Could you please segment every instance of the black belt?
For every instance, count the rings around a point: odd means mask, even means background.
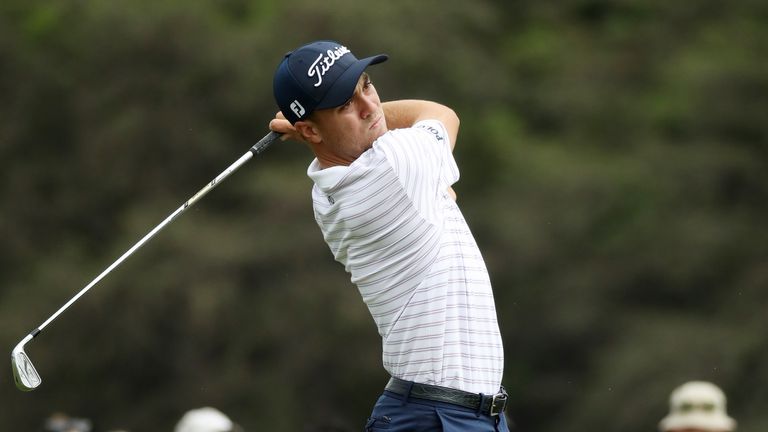
[[[499,416],[504,410],[509,397],[502,386],[500,392],[494,395],[488,395],[472,393],[450,388],[425,384],[411,382],[392,377],[386,385],[385,390],[398,394],[402,396],[453,404],[479,411],[484,414],[488,414],[492,416]]]

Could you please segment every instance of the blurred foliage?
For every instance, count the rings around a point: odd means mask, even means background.
[[[504,382],[513,398],[510,412],[522,431],[649,431],[666,413],[668,392],[688,379],[708,379],[723,387],[741,432],[763,432],[768,426],[768,345],[764,336],[768,309],[768,125],[768,4],[756,0],[683,2],[618,0],[357,2],[337,0],[37,1],[7,0],[0,4],[0,149],[5,181],[0,185],[0,342],[8,349],[263,135],[273,113],[271,75],[284,52],[319,37],[342,40],[360,56],[386,51],[391,61],[370,70],[383,99],[424,98],[452,105],[463,119],[456,155],[463,177],[454,189],[485,255],[493,281],[507,356]],[[39,430],[47,416],[58,411],[92,419],[98,430],[168,431],[187,409],[211,404],[251,431],[359,431],[386,379],[375,326],[342,268],[333,261],[312,218],[306,167],[312,155],[295,143],[284,143],[257,157],[113,272],[27,347],[45,383],[28,395],[14,389],[10,372],[0,379],[0,429]]]

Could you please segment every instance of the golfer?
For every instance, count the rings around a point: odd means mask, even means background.
[[[504,412],[507,396],[502,387],[503,352],[491,285],[481,253],[457,205],[451,186],[460,176],[452,154],[460,122],[452,109],[436,103],[418,100],[401,100],[382,103],[366,69],[388,59],[385,54],[358,60],[346,46],[333,41],[315,41],[284,56],[274,75],[274,94],[280,111],[270,123],[270,129],[307,144],[315,156],[306,173],[314,182],[312,197],[315,218],[335,259],[343,264],[367,305],[382,337],[383,367],[392,375],[366,424],[367,431],[508,431]]]

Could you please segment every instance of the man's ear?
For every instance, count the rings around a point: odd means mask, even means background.
[[[319,131],[314,124],[310,121],[297,121],[294,125],[294,127],[301,136],[308,142],[312,144],[318,144],[322,141],[322,137]]]

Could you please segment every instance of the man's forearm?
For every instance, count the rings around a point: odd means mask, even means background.
[[[418,121],[431,119],[441,121],[445,126],[449,134],[450,141],[452,149],[455,144],[456,137],[458,132],[459,120],[454,111],[446,106],[433,102],[422,100],[410,100],[385,101],[382,106],[387,124],[389,129],[405,128],[413,126]]]
[[[411,126],[419,120],[422,113],[427,112],[433,103],[427,101],[417,100],[396,100],[396,101],[383,102],[382,106],[388,126],[392,129],[402,128],[406,128]]]
[[[390,128],[398,128],[409,127],[418,121],[429,118],[439,119],[449,115],[455,115],[451,109],[443,105],[434,102],[423,100],[406,99],[402,100],[391,101],[382,103],[386,119]]]

